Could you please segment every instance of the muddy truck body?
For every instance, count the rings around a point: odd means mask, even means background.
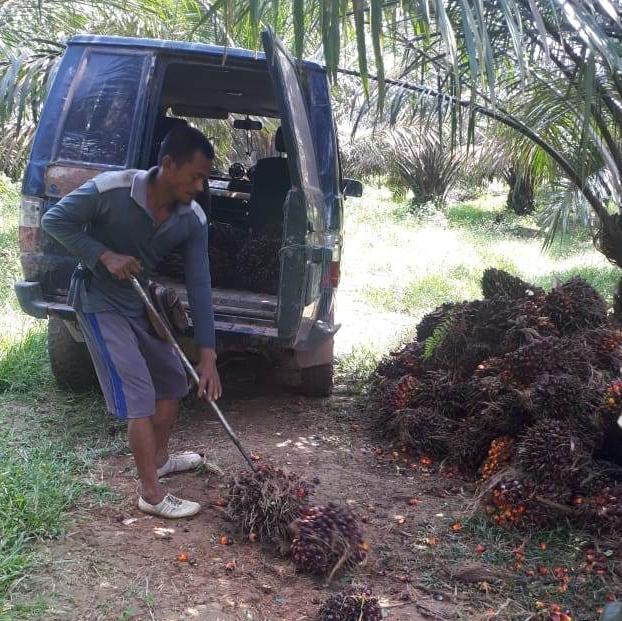
[[[215,141],[218,159],[219,136],[209,134],[224,129],[227,141],[246,145],[245,162],[228,161],[216,167],[199,202],[208,217],[214,312],[219,354],[253,352],[296,378],[303,393],[319,396],[331,393],[333,372],[334,307],[343,243],[343,195],[361,196],[360,183],[342,178],[337,139],[325,69],[314,63],[294,61],[271,32],[262,33],[264,53],[195,43],[105,36],[76,36],[69,41],[46,99],[23,180],[20,219],[20,238],[23,278],[15,287],[22,310],[35,317],[49,319],[48,346],[52,369],[59,384],[77,390],[94,382],[92,367],[73,309],[67,304],[67,291],[77,260],[39,226],[44,213],[62,197],[102,171],[148,168],[156,165],[159,146],[167,132],[180,123],[196,125]],[[186,306],[187,296],[178,261],[172,256],[164,260],[153,278],[175,289]],[[272,268],[252,252],[265,252],[266,245],[273,249]],[[253,286],[253,271],[267,275],[270,283]],[[191,329],[182,346],[194,358]]]

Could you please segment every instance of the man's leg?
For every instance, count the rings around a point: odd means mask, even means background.
[[[141,497],[150,504],[155,505],[161,502],[166,494],[159,482],[157,474],[157,463],[156,459],[158,439],[154,422],[155,417],[132,419],[128,420],[128,436],[129,444],[133,454],[141,483]]]
[[[167,461],[169,456],[168,446],[172,429],[176,421],[178,410],[178,401],[170,399],[160,399],[156,401],[156,411],[153,420],[153,427],[155,432],[156,452],[156,464],[158,468],[162,467]]]
[[[138,339],[139,345],[147,365],[155,389],[156,409],[154,424],[156,435],[156,460],[160,476],[193,469],[201,465],[202,457],[197,453],[188,451],[169,454],[168,448],[170,435],[178,414],[179,401],[187,395],[189,389],[187,376],[181,361],[171,344],[158,338],[151,333],[148,321],[145,317],[131,319],[132,328]]]
[[[200,504],[179,499],[165,492],[159,482],[157,468],[158,436],[156,432],[156,394],[144,354],[141,350],[131,319],[111,312],[92,314],[77,313],[110,413],[128,421],[128,438],[141,482],[141,494],[138,505],[141,510],[161,516],[171,518],[188,517],[200,511]],[[167,412],[160,416],[158,422],[169,421],[168,425],[158,425],[165,428],[166,443],[172,422],[170,406]]]

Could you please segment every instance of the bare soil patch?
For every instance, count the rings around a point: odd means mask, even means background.
[[[309,479],[320,477],[314,501],[347,503],[364,521],[364,532],[372,548],[366,564],[326,587],[321,580],[296,573],[291,565],[274,551],[246,541],[224,517],[218,502],[226,479],[207,473],[185,473],[169,477],[166,484],[172,493],[203,502],[203,511],[193,519],[172,522],[145,516],[135,508],[137,481],[130,454],[115,455],[99,461],[99,477],[117,493],[117,499],[76,511],[72,527],[63,539],[46,545],[44,559],[16,593],[16,600],[42,593],[50,606],[44,618],[69,620],[152,619],[163,620],[312,619],[328,594],[353,580],[369,584],[382,599],[391,620],[449,619],[454,597],[417,584],[418,577],[409,570],[417,547],[425,547],[424,526],[458,512],[464,501],[460,481],[439,479],[427,469],[397,468],[377,459],[350,397],[337,395],[325,401],[304,400],[286,390],[241,384],[231,390],[221,405],[246,445],[264,461],[281,465]],[[174,448],[200,450],[230,474],[245,466],[215,419],[198,403],[189,403],[174,437]],[[233,536],[233,545],[220,545],[222,534]],[[188,554],[188,563],[176,560],[181,552]],[[416,506],[408,504],[416,496]]]

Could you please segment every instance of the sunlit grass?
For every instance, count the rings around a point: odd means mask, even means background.
[[[534,217],[519,217],[504,209],[505,194],[489,195],[448,207],[444,212],[409,215],[403,205],[392,202],[388,190],[366,188],[365,198],[347,203],[345,245],[343,265],[343,286],[364,303],[381,310],[406,313],[418,317],[444,302],[480,298],[480,278],[487,267],[503,269],[546,288],[579,274],[590,282],[610,303],[619,272],[592,245],[585,233],[569,236],[546,251]]]

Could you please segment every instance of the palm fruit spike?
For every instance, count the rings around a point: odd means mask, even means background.
[[[482,291],[485,298],[491,298],[495,296],[507,296],[512,298],[543,297],[544,291],[503,270],[499,270],[494,268],[489,268],[484,271],[482,278]]]
[[[393,416],[387,423],[390,434],[398,439],[400,446],[404,446],[419,455],[426,455],[437,458],[441,458],[447,455],[452,432],[455,423],[441,415],[435,409],[421,407],[414,409],[405,409],[396,411]]]
[[[517,448],[517,466],[534,479],[538,481],[547,481],[555,483],[569,483],[578,479],[584,472],[590,461],[590,453],[575,430],[566,423],[552,419],[545,419],[538,422],[527,430]]]
[[[300,517],[309,497],[313,492],[313,486],[301,479],[295,474],[265,465],[260,465],[257,472],[243,471],[229,483],[225,511],[227,517],[237,523],[246,535],[254,534],[260,541],[271,543],[283,541],[289,536],[288,525]]]
[[[480,469],[480,475],[483,480],[489,479],[492,475],[497,473],[511,461],[514,451],[514,440],[508,436],[504,436],[494,440],[491,444],[487,457]]]
[[[343,569],[350,569],[364,560],[367,554],[368,545],[364,540],[353,513],[330,502],[328,505],[308,508],[299,520],[293,525],[294,536],[291,547],[291,555],[293,563],[299,571],[322,575],[332,575]]]
[[[562,334],[571,334],[579,330],[603,327],[607,322],[607,306],[604,300],[596,290],[583,279],[579,277],[575,277],[567,282],[554,288],[546,295],[545,313],[550,316]]]
[[[351,586],[340,592],[330,595],[321,607],[318,614],[319,621],[381,621],[382,617],[382,611],[377,598],[373,596],[371,589],[368,587],[353,587]]]

